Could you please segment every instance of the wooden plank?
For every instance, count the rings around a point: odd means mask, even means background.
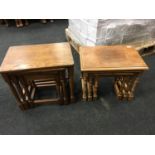
[[[57,103],[61,103],[61,99],[54,98],[56,99],[46,99],[34,100],[34,104],[49,104],[53,103],[53,104]]]

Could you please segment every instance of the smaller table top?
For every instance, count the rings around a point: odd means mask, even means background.
[[[68,43],[54,43],[52,44],[43,44],[33,45],[17,46],[13,46],[9,48],[4,59],[0,68],[0,72],[6,72],[17,71],[35,69],[49,68],[60,67],[72,66],[75,64],[74,63],[70,46]]]
[[[80,47],[80,55],[81,71],[113,71],[126,70],[124,71],[133,70],[147,70],[148,68],[148,67],[139,54],[135,49],[127,46],[116,45],[114,46],[104,46],[86,47],[87,46]]]

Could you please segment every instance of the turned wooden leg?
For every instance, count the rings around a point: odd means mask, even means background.
[[[90,76],[87,83],[88,95],[88,101],[92,101],[93,97],[92,92],[93,94],[92,87],[92,78]]]
[[[81,80],[82,92],[82,98],[84,98],[84,97],[83,94],[84,96],[83,90],[84,92],[84,81],[82,77],[81,76]]]
[[[60,104],[63,105],[64,103],[64,96],[63,87],[60,79],[59,77],[56,81],[56,88],[58,95],[60,98]]]
[[[119,89],[117,82],[115,82],[114,86],[115,92],[117,96],[118,99],[121,100],[122,100],[122,95]]]
[[[98,78],[96,76],[94,80],[93,91],[93,98],[95,101],[98,97]]]
[[[115,86],[114,84],[116,94],[118,98],[118,99],[122,100],[125,99],[126,93],[124,87],[124,81],[122,80],[124,80],[122,76],[118,77],[115,79]]]
[[[70,93],[70,99],[71,103],[74,102],[75,98],[74,97],[74,67],[72,67],[68,69],[69,75],[68,73],[69,77],[69,81]]]
[[[61,80],[62,88],[63,94],[64,104],[65,104],[69,103],[67,101],[67,95],[66,91],[65,82],[64,80]]]
[[[86,77],[82,77],[81,79],[82,89],[82,97],[85,102],[87,99],[87,78]]]
[[[122,86],[124,91],[123,95],[124,99],[131,100],[132,100],[134,96],[134,92],[137,84],[138,82],[138,76],[127,76],[129,77],[124,77],[123,82],[123,86]]]
[[[131,92],[128,98],[128,100],[132,100],[134,97],[135,87],[136,89],[137,84],[139,81],[139,80],[138,76],[134,77],[133,76],[132,84],[130,88],[130,92]]]
[[[125,99],[127,99],[129,95],[128,96],[129,93],[128,92],[130,91],[129,86],[129,81],[128,77],[124,76],[122,78],[122,89],[123,99],[127,100]]]

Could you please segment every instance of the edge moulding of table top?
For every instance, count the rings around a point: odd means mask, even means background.
[[[5,81],[7,82],[18,103],[19,107],[24,110],[38,104],[43,104],[56,103],[65,104],[69,102],[74,102],[74,76],[73,78],[74,70],[74,63],[70,46],[68,43],[54,43],[52,44],[45,44],[31,45],[13,46],[9,48],[7,52],[0,68],[0,72]],[[51,99],[40,99],[38,100],[34,97],[37,89],[41,87],[50,87],[48,86],[54,87],[57,93],[57,98]],[[69,84],[69,89],[67,92],[67,84]]]
[[[80,53],[80,60],[82,76],[81,80],[82,86],[82,96],[83,100],[88,101],[86,100],[90,101],[94,100],[98,98],[98,93],[97,93],[99,85],[99,79],[100,79],[107,76],[114,77],[114,89],[118,99],[122,100],[124,99],[129,100],[133,99],[134,95],[134,93],[139,77],[144,71],[149,69],[137,51],[133,48],[127,46],[123,46],[117,45],[119,46],[102,46],[90,47],[82,46],[81,45],[79,55]]]

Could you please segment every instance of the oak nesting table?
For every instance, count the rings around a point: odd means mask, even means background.
[[[146,70],[148,70],[148,67],[143,60],[136,50],[128,46],[124,46],[117,45],[113,46],[107,46],[85,47],[87,46],[80,47],[80,60],[82,76],[81,81],[82,85],[83,99],[84,100],[92,101],[98,97],[97,90],[98,92],[99,83],[99,79],[109,76],[114,77],[114,89],[118,99],[123,100],[123,99],[130,100],[134,97],[134,91],[140,75]]]
[[[8,50],[0,68],[0,72],[5,81],[7,82],[12,92],[16,98],[18,102],[19,107],[24,110],[38,104],[55,103],[60,103],[62,104],[70,102],[69,101],[74,102],[74,82],[73,78],[74,68],[74,63],[69,43],[54,43],[52,44],[40,44],[36,45],[14,46],[10,47]],[[57,93],[56,98],[39,99],[35,99],[36,90],[43,87],[54,87]],[[69,86],[69,93],[67,97],[67,83]]]

